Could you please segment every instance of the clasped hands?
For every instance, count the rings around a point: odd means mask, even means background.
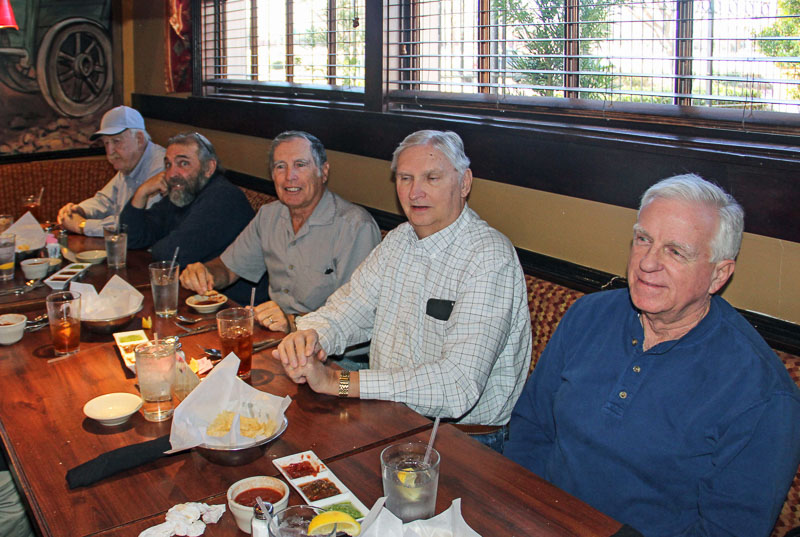
[[[321,346],[319,340],[319,336],[315,330],[301,330],[287,335],[273,353],[273,357],[280,360],[287,375],[296,383],[300,384],[307,383],[312,390],[318,393],[338,395],[339,371],[326,364],[327,354]]]

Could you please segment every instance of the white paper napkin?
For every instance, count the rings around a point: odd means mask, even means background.
[[[7,229],[6,233],[14,233],[16,236],[16,252],[39,249],[45,246],[46,236],[39,223],[30,212],[26,212],[23,216]]]
[[[470,527],[463,518],[461,511],[461,498],[456,498],[448,509],[436,516],[429,519],[410,522],[405,524],[387,509],[383,507],[385,499],[380,497],[373,507],[365,518],[362,527],[361,537],[482,537]]]
[[[94,285],[72,281],[69,290],[81,293],[81,319],[88,320],[100,320],[116,318],[133,313],[141,307],[144,297],[139,291],[118,275],[113,275],[98,295]]]
[[[214,369],[175,409],[170,437],[172,449],[168,453],[180,451],[202,444],[217,446],[241,446],[254,443],[257,439],[246,437],[240,434],[239,423],[239,415],[258,418],[260,422],[272,418],[279,426],[283,421],[285,411],[292,402],[290,396],[280,397],[256,389],[237,377],[240,360],[234,353],[230,353]],[[219,413],[227,410],[236,414],[230,432],[225,437],[214,437],[206,434],[206,430]]]

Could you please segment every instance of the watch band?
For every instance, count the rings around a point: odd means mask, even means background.
[[[349,397],[350,379],[350,370],[342,370],[339,374],[339,387],[338,396],[344,398]]]
[[[85,231],[86,224],[87,222],[86,220],[82,220],[79,224],[79,228],[82,233]]]

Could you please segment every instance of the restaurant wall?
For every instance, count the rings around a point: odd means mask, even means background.
[[[635,210],[627,208],[476,177],[469,204],[487,221],[508,236],[517,247],[614,274],[624,275]],[[733,281],[724,291],[724,297],[738,307],[800,324],[800,243],[746,232]],[[400,214],[389,172],[390,153],[384,158],[373,158],[342,151],[329,151],[331,166],[330,189],[349,199],[365,206]],[[147,95],[164,95],[163,71],[156,60],[161,50],[152,45],[163,41],[163,6],[147,2],[136,2],[133,11],[134,23],[127,26],[134,34],[134,54],[127,54],[125,62],[134,61],[135,78],[131,92]],[[268,138],[206,128],[198,128],[215,144],[224,167],[260,178],[266,178],[266,155],[269,145]],[[205,123],[197,118],[188,117],[179,121],[164,121],[146,117],[148,128],[156,141],[164,143],[170,135]]]

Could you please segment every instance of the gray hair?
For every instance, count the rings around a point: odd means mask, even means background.
[[[392,175],[397,172],[397,162],[400,154],[408,148],[420,145],[430,145],[441,152],[450,162],[456,170],[459,176],[459,182],[463,178],[464,174],[469,167],[470,161],[464,151],[464,147],[463,142],[459,135],[451,131],[421,130],[407,136],[394,151],[391,166]]]
[[[137,133],[142,133],[146,141],[147,142],[151,141],[151,137],[147,131],[143,129],[129,128],[131,129],[127,129],[133,134],[134,137]]]
[[[281,133],[274,138],[268,156],[268,170],[271,175],[274,163],[274,153],[276,148],[282,143],[292,139],[301,138],[306,140],[310,143],[312,156],[316,166],[321,173],[323,165],[327,162],[326,151],[323,144],[318,138],[311,134],[303,131],[293,130],[289,130]]]
[[[203,135],[197,132],[182,132],[168,139],[167,145],[179,144],[184,145],[192,144],[196,146],[198,151],[198,158],[204,169],[209,161],[217,161],[217,170],[222,170],[217,155],[213,146],[209,140]]]
[[[703,204],[717,210],[718,218],[718,227],[716,233],[711,242],[711,262],[716,263],[726,259],[734,260],[738,254],[741,244],[744,225],[744,212],[742,207],[733,197],[718,186],[706,180],[695,174],[685,174],[671,177],[660,181],[646,190],[642,197],[637,218],[643,209],[657,198],[679,200]]]

